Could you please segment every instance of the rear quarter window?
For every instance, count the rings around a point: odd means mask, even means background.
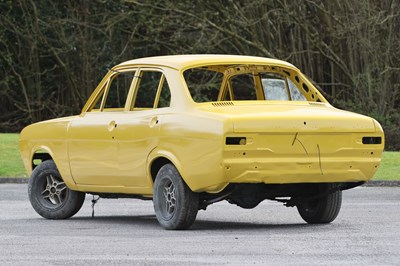
[[[194,68],[195,69],[190,69],[186,70],[183,74],[188,88],[191,95],[194,101],[199,103],[204,102],[208,102],[217,101],[218,96],[222,81],[223,77],[222,73],[210,70]]]

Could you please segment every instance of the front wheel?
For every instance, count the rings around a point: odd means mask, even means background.
[[[32,206],[37,213],[43,217],[49,219],[65,219],[71,217],[79,211],[85,199],[85,193],[70,190],[63,181],[59,172],[53,160],[46,160],[35,168],[29,180],[28,189],[29,200],[30,200]]]
[[[336,191],[317,199],[301,204],[297,206],[298,211],[303,220],[310,224],[318,224],[329,223],[335,220],[339,212],[341,207],[342,197],[342,191]],[[326,192],[332,188],[332,185],[328,184],[319,184],[317,193],[322,193]]]
[[[171,164],[165,164],[158,172],[154,185],[153,203],[157,219],[161,226],[169,230],[181,230],[189,228],[194,222],[196,218],[198,210],[199,200],[198,194],[191,191],[189,187],[185,183],[176,168]]]

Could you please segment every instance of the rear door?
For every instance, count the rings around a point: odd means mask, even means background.
[[[133,97],[132,103],[127,114],[118,118],[118,126],[116,130],[116,138],[118,141],[118,153],[117,158],[119,167],[118,171],[119,177],[122,181],[124,186],[143,188],[152,188],[152,182],[148,175],[147,168],[147,160],[150,153],[158,144],[160,139],[159,134],[163,119],[163,115],[168,112],[170,103],[170,93],[168,85],[164,75],[161,70],[149,68],[141,68],[137,75],[138,79]]]

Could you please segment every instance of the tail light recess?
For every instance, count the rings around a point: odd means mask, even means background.
[[[362,143],[365,144],[381,144],[382,142],[382,138],[380,137],[363,137],[362,139]]]
[[[226,145],[246,145],[247,141],[246,137],[226,137]]]

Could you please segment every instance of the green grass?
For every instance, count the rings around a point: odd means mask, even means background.
[[[0,177],[26,177],[25,169],[24,169],[21,157],[20,156],[18,144],[19,134],[0,134]],[[383,155],[382,162],[378,170],[373,179],[376,180],[400,180],[400,152],[384,152]]]
[[[384,152],[382,158],[381,164],[373,179],[374,180],[400,180],[400,152]]]
[[[19,139],[19,134],[0,134],[0,177],[26,177],[25,169],[19,152],[19,147],[18,143]]]

